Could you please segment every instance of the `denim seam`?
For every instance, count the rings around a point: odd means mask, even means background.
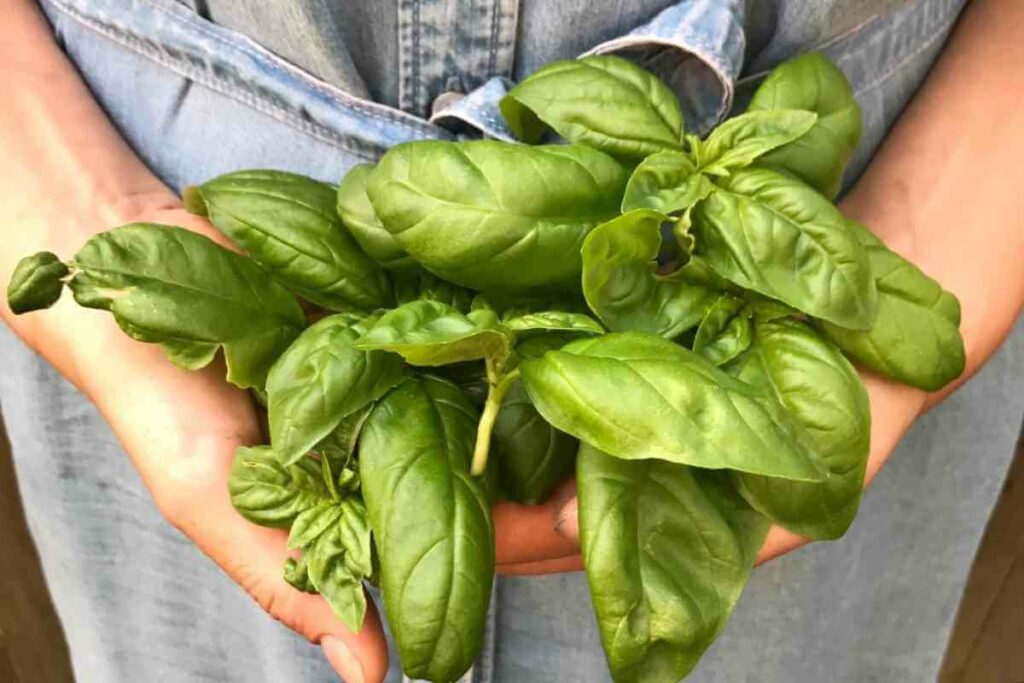
[[[916,46],[910,53],[903,56],[897,63],[886,70],[879,76],[855,90],[854,94],[858,95],[869,91],[879,86],[905,67],[908,63],[933,46],[937,41],[945,40],[952,25],[955,21],[958,12],[950,11],[940,19],[940,25],[928,28],[935,31],[926,40]]]
[[[267,59],[262,50],[255,50],[246,41],[231,42],[210,29],[204,20],[187,23],[209,38],[230,49],[236,49],[262,61],[264,65],[277,73],[290,72],[300,77],[308,87],[338,102],[341,106],[358,111],[370,117],[381,119],[419,133],[436,134],[436,131],[418,121],[410,120],[412,117],[394,114],[386,107],[370,101],[361,101],[351,95],[319,81],[300,69],[280,60],[280,58]],[[151,0],[141,0],[171,19],[180,22],[180,18],[169,12],[161,5]],[[50,2],[63,4],[62,0],[46,0]],[[253,93],[259,98],[259,93]]]
[[[185,60],[178,59],[154,48],[129,30],[84,13],[77,8],[59,0],[44,0],[50,5],[70,18],[100,35],[150,60],[195,82],[239,101],[318,140],[370,160],[379,159],[378,145],[364,143],[351,136],[340,134],[331,128],[303,119],[288,108],[275,104],[256,91],[210,74],[208,70],[194,67]],[[445,130],[430,125],[420,126],[363,103],[351,101],[351,96],[338,92],[315,82],[306,74],[296,71],[306,85],[344,107],[376,119],[380,119],[418,133],[434,136]],[[208,38],[259,59],[261,64],[278,73],[283,72],[281,65],[266,61],[263,55],[251,50],[243,43],[229,43],[197,22],[188,24]],[[147,1],[147,4],[174,20],[181,20],[160,6]]]

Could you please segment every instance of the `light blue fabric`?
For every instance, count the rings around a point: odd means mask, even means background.
[[[933,61],[962,3],[958,0],[750,0],[742,16],[733,3],[675,3],[665,0],[523,0],[516,9],[507,1],[421,3],[399,0],[394,16],[377,7],[402,33],[375,57],[400,61],[375,65],[362,53],[331,61],[323,41],[291,45],[308,69],[321,64],[328,84],[225,26],[209,22],[194,9],[206,5],[225,18],[226,4],[167,0],[45,0],[44,7],[58,35],[101,104],[148,165],[175,189],[242,166],[294,170],[333,182],[352,166],[403,140],[471,134],[469,124],[492,135],[503,134],[491,110],[509,77],[520,78],[545,60],[643,42],[672,45],[657,53],[665,59],[690,60],[700,39],[719,46],[698,67],[727,74],[738,107],[770,66],[804,49],[823,48],[849,75],[865,112],[865,135],[850,181],[867,160]],[[977,379],[917,425],[868,493],[860,518],[845,540],[806,548],[757,571],[731,623],[694,674],[692,681],[838,682],[933,680],[976,544],[1003,479],[1024,410],[1024,333],[1019,331]],[[92,406],[5,330],[0,335],[0,402],[10,435],[26,510],[80,681],[316,681],[333,679],[319,651],[274,622],[188,542],[159,518],[135,471]],[[608,680],[583,575],[498,580],[489,639],[471,680],[507,683],[555,681],[570,683]],[[420,118],[439,93],[466,92],[464,114],[450,130]],[[371,75],[394,70],[394,96],[408,105],[402,112],[353,95],[392,87]],[[444,7],[461,8],[464,29],[446,34]],[[692,93],[694,111],[719,111],[704,91]],[[474,43],[474,53],[444,62],[461,39]],[[729,20],[702,31],[697,16]],[[231,21],[243,27],[249,15],[236,8]],[[381,26],[369,25],[363,32],[380,36]],[[390,681],[401,679],[395,659]]]

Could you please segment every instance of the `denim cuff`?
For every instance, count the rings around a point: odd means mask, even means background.
[[[681,0],[627,34],[597,45],[582,55],[611,54],[627,59],[652,72],[667,84],[678,96],[687,131],[702,135],[708,132],[727,115],[732,105],[735,82],[742,68],[745,48],[743,0]],[[497,76],[464,96],[451,93],[442,96],[435,102],[430,121],[461,135],[470,135],[476,131],[488,137],[510,141],[515,139],[500,113],[498,102],[514,84],[508,78]]]
[[[583,55],[612,54],[627,59],[655,74],[675,92],[679,99],[687,131],[703,135],[724,118],[731,108],[735,82],[742,68],[745,46],[745,37],[743,29],[744,7],[742,0],[684,0],[665,9],[649,22],[620,37],[601,43]]]

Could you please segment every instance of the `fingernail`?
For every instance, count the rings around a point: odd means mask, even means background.
[[[578,540],[578,502],[577,497],[573,496],[563,504],[559,510],[555,520],[554,529],[557,533],[566,538],[573,541]]]
[[[365,675],[360,662],[342,640],[334,636],[326,635],[321,638],[320,644],[329,662],[345,683],[365,683]]]

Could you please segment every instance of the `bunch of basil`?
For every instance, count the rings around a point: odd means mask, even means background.
[[[182,228],[132,224],[95,236],[66,264],[47,252],[23,260],[7,292],[15,313],[50,306],[67,283],[79,305],[108,310],[132,338],[161,344],[172,361],[191,370],[205,366],[222,348],[230,381],[253,392],[268,407],[270,446],[239,449],[229,485],[236,509],[257,524],[290,529],[286,579],[299,590],[321,592],[343,622],[358,630],[365,614],[364,580],[379,584],[404,669],[410,676],[452,682],[470,667],[479,650],[494,572],[493,500],[538,503],[576,469],[583,555],[607,659],[616,681],[674,681],[686,675],[725,624],[771,522],[814,539],[836,539],[848,528],[858,507],[869,446],[868,396],[848,358],[887,377],[933,391],[960,375],[965,362],[956,297],[840,213],[831,201],[860,133],[860,113],[842,72],[820,55],[805,55],[777,68],[757,91],[747,112],[726,121],[704,139],[685,134],[676,96],[651,74],[615,57],[593,57],[551,64],[515,87],[501,104],[508,123],[525,143],[558,133],[567,145],[419,141],[396,146],[375,165],[356,166],[336,188],[305,177],[275,171],[241,171],[187,190],[186,203],[239,245],[246,258]]]

